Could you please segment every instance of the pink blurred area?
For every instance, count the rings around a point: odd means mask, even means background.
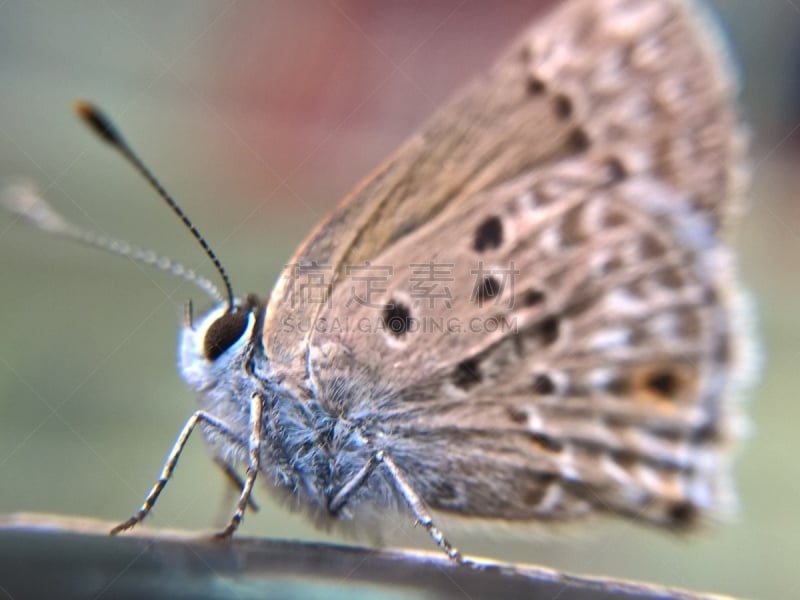
[[[287,186],[327,182],[350,186],[368,173],[362,165],[376,166],[442,104],[458,86],[488,68],[515,35],[554,0],[527,1],[513,0],[501,4],[456,1],[379,3],[365,0],[332,3],[242,3],[203,43],[203,51],[209,53],[201,68],[212,75],[210,101],[225,116],[228,133],[219,140],[219,168],[261,186],[264,167],[270,171],[267,189],[285,179]],[[262,166],[252,165],[255,157],[263,159]],[[325,198],[328,207],[337,198]],[[249,199],[260,195],[245,193]]]

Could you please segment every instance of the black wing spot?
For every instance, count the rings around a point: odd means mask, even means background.
[[[481,253],[489,249],[498,249],[502,243],[503,237],[503,228],[501,220],[496,216],[491,216],[482,222],[480,226],[476,229],[473,247],[477,252]]]
[[[479,303],[480,303],[498,296],[501,290],[501,284],[494,276],[485,276],[478,284],[475,295]]]
[[[523,304],[527,307],[532,307],[537,305],[543,302],[545,297],[544,293],[538,290],[534,289],[529,289],[524,293],[523,298]]]
[[[698,511],[696,507],[688,501],[674,503],[668,510],[668,517],[671,523],[678,527],[689,527],[695,523],[698,517]]]
[[[473,358],[465,360],[458,364],[453,374],[453,384],[462,389],[468,389],[478,384],[482,381],[482,374],[480,370],[480,365],[478,360]]]
[[[534,377],[532,386],[535,393],[541,395],[553,395],[556,391],[556,386],[551,377],[545,374],[536,374]]]
[[[539,336],[543,345],[548,346],[557,341],[560,333],[560,319],[556,316],[549,316],[542,321],[539,325]]]
[[[567,146],[572,152],[579,153],[587,151],[591,145],[591,141],[585,130],[581,128],[576,128],[567,136]]]
[[[411,326],[411,313],[409,308],[405,305],[396,301],[385,305],[382,316],[383,320],[385,326],[393,336],[399,338],[405,335],[409,330]]]
[[[547,87],[543,80],[535,76],[531,76],[527,82],[527,93],[534,96],[543,94],[546,91]]]
[[[540,432],[535,432],[530,434],[530,438],[536,445],[553,452],[561,452],[564,448],[564,444],[551,436]]]
[[[659,370],[647,376],[645,383],[648,389],[665,399],[673,399],[679,394],[681,386],[680,378],[673,372],[666,370]]]

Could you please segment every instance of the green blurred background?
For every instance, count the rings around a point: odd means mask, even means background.
[[[86,2],[0,1],[0,174],[5,184],[21,176],[35,182],[49,201],[84,226],[152,248],[214,276],[195,243],[121,159],[91,136],[68,112],[72,99],[86,96],[104,107],[181,202],[228,266],[238,293],[268,294],[281,268],[314,224],[463,82],[484,69],[545,2],[414,1],[256,2]],[[175,371],[176,338],[184,303],[191,296],[202,309],[205,298],[193,287],[126,261],[33,232],[8,214],[0,217],[0,513],[43,511],[122,520],[138,505],[195,402]],[[756,193],[738,237],[743,275],[757,301],[766,364],[750,405],[754,433],[742,447],[736,469],[743,508],[738,519],[695,538],[677,538],[624,523],[593,523],[557,532],[447,526],[452,538],[467,553],[760,598],[788,598],[800,595],[797,567],[800,556],[800,469],[798,463],[800,328],[798,161],[800,114],[800,2],[796,0],[717,0],[716,5],[741,63],[745,85],[742,102],[753,127]],[[230,499],[199,438],[190,444],[149,525],[207,530],[224,520]],[[261,491],[262,512],[245,520],[242,534],[315,540],[328,539],[298,516],[268,502]],[[385,539],[389,545],[431,548],[427,535],[404,522],[394,525]]]

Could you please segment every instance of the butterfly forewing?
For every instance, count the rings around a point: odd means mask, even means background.
[[[731,102],[732,89],[713,41],[684,1],[579,0],[570,2],[529,30],[492,71],[458,96],[341,205],[294,256],[271,298],[264,327],[265,347],[276,373],[302,397],[316,400],[389,450],[420,496],[432,506],[468,515],[512,519],[563,519],[597,511],[622,513],[667,526],[691,525],[699,513],[716,508],[726,499],[723,451],[734,358],[730,260],[719,235],[739,190],[740,135]],[[301,293],[302,276],[311,272],[326,280],[316,302]]]

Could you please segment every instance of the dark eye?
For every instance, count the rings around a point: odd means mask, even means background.
[[[237,310],[231,313],[226,313],[216,320],[207,330],[204,340],[204,355],[209,360],[215,360],[243,335],[247,324],[249,312],[245,310]]]

